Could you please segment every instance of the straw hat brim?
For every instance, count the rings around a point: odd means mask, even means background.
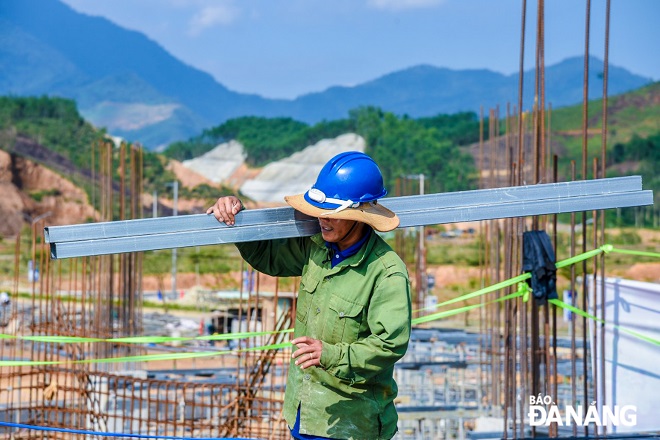
[[[296,210],[313,217],[322,217],[334,219],[352,220],[362,222],[368,224],[380,232],[386,232],[395,229],[399,224],[400,220],[396,214],[379,203],[363,203],[357,208],[347,208],[341,211],[335,213],[329,214],[332,210],[319,208],[306,201],[303,194],[297,195],[285,196],[285,201]]]

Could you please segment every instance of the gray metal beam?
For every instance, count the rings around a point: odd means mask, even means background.
[[[214,216],[203,214],[181,216],[161,217],[74,225],[47,227],[44,231],[45,242],[50,243],[123,237],[129,237],[144,234],[154,234],[212,229],[219,229],[227,226],[216,220]],[[241,215],[236,217],[236,227],[245,226],[261,225],[266,223],[291,221],[295,220],[294,215],[294,210],[288,207],[243,211]]]
[[[384,205],[398,213],[408,210],[431,209],[441,209],[447,207],[465,207],[490,203],[501,203],[518,201],[563,198],[581,195],[620,193],[641,190],[642,186],[641,176],[626,177],[525,186],[466,191],[418,196],[407,196],[382,199]],[[45,228],[45,242],[50,243],[123,237],[147,234],[154,234],[224,228],[224,224],[217,222],[213,216],[199,214],[194,215],[152,218],[51,227]],[[259,225],[297,220],[295,215],[302,216],[289,207],[247,210],[236,217],[236,227]]]
[[[432,210],[407,211],[400,214],[400,228],[437,224],[442,224],[483,220],[576,212],[649,205],[653,203],[653,191],[633,191],[628,193],[614,194],[604,194],[588,195],[564,198],[488,203],[478,205],[457,207],[450,207]]]
[[[317,221],[288,207],[245,211],[236,217],[236,225],[231,227],[219,222],[211,215],[194,215],[51,227],[45,228],[45,238],[50,244],[52,258],[64,258],[250,241],[312,235],[319,230]],[[525,186],[383,199],[383,204],[397,213],[401,220],[400,228],[415,226],[514,217],[648,205],[653,203],[652,191],[642,191],[640,176],[628,177]]]
[[[567,182],[487,189],[435,194],[407,196],[382,199],[384,205],[398,213],[410,207],[415,210],[420,209],[439,209],[445,207],[472,206],[490,203],[503,203],[517,201],[555,199],[589,195],[621,193],[642,190],[642,180],[640,176],[623,177]]]

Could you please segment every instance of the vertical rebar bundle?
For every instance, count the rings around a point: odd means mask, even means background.
[[[175,362],[170,373],[151,378],[142,362],[40,365],[25,367],[3,367],[0,371],[0,421],[105,432],[196,437],[235,436],[280,439],[290,438],[281,414],[290,350],[241,351],[243,349],[282,342],[283,334],[237,341],[235,353],[218,355],[214,381],[199,381],[177,371]],[[597,338],[596,324],[574,317],[564,328],[558,323],[556,306],[518,298],[502,302],[494,301],[516,291],[515,285],[482,297],[479,322],[478,372],[469,384],[464,369],[445,369],[442,381],[423,371],[402,369],[399,373],[401,396],[413,399],[416,391],[427,393],[427,401],[437,404],[433,386],[444,388],[445,405],[451,391],[464,403],[466,387],[474,395],[475,413],[502,418],[502,438],[520,438],[538,435],[527,419],[530,396],[550,396],[552,401],[582,406],[596,398],[597,384],[605,379],[588,373],[590,350],[599,345],[604,354],[604,341]],[[15,298],[5,332],[16,336],[53,335],[101,338],[138,336],[143,334],[142,253],[75,258],[51,262],[42,235],[44,218],[32,222],[29,236],[16,239],[13,297]],[[502,117],[499,108],[490,110],[486,128],[483,109],[480,114],[479,181],[480,189],[554,182],[559,178],[558,162],[550,135],[551,107],[545,103],[544,22],[544,0],[537,0],[534,103],[530,112],[523,111],[523,55],[525,47],[526,4],[523,0],[518,103]],[[604,213],[596,212],[571,214],[566,241],[560,248],[557,215],[482,221],[479,230],[480,288],[520,275],[523,231],[543,229],[551,236],[558,261],[604,243]],[[138,145],[105,141],[93,146],[90,159],[94,187],[90,195],[101,221],[134,219],[143,216],[143,151]],[[20,339],[0,340],[0,358],[58,362],[133,356],[158,352],[143,345],[96,342],[62,344],[27,341]],[[274,292],[272,317],[265,316],[265,301],[261,291],[259,273],[254,284],[241,282],[237,311],[237,331],[279,331],[291,328],[295,319],[295,287],[290,303],[280,308],[279,281]],[[412,270],[416,309],[424,309],[426,275],[423,233],[409,241],[408,231],[398,231],[395,236],[395,249]],[[603,257],[571,267],[566,280],[574,304],[605,320],[605,301],[600,310],[587,310],[586,282],[604,281],[605,265]],[[561,173],[574,179],[589,179],[587,147],[588,51],[585,55],[585,69],[582,159]],[[28,298],[20,297],[20,255],[28,245],[30,258],[41,270],[40,280],[32,279]],[[607,113],[603,100],[602,154],[592,160],[592,178],[605,177]],[[435,419],[427,432],[463,433],[463,413],[444,425]],[[424,191],[423,186],[415,188],[411,178],[397,179],[396,196]],[[37,431],[13,430],[13,437],[33,438],[45,436]],[[558,349],[558,333],[568,331],[569,348]],[[570,378],[559,374],[558,363],[570,363]],[[587,4],[585,52],[589,46],[589,1]],[[49,438],[85,437],[79,434],[48,434]],[[591,434],[588,428],[573,428],[573,436]],[[607,55],[604,74],[604,99],[607,95]],[[558,437],[558,426],[551,425],[547,434]],[[589,237],[587,227],[589,214],[593,220]],[[242,267],[250,280],[251,270]],[[609,0],[607,15],[609,33]]]
[[[588,368],[591,349],[599,344],[604,349],[602,340],[598,340],[595,325],[601,325],[574,316],[568,326],[570,349],[558,352],[558,327],[556,306],[549,304],[539,305],[534,299],[526,303],[520,298],[512,301],[488,304],[483,314],[480,364],[485,371],[483,376],[489,391],[487,398],[495,416],[503,415],[503,438],[516,438],[537,435],[535,426],[529,427],[527,418],[530,396],[549,396],[553,402],[576,406],[585,405],[600,397],[595,394],[598,384],[604,381]],[[544,0],[538,0],[534,105],[530,113],[522,112],[522,68],[520,72],[518,111],[506,117],[503,123],[498,120],[498,109],[489,113],[489,142],[480,141],[481,187],[556,182],[558,174],[557,156],[553,155],[550,134],[551,108],[546,109],[544,77]],[[518,275],[521,269],[522,233],[527,230],[545,229],[552,238],[557,260],[576,255],[578,246],[583,253],[589,248],[596,248],[604,244],[605,224],[603,211],[571,213],[567,242],[558,248],[559,233],[556,215],[482,222],[480,233],[483,257],[481,271],[485,286]],[[587,308],[587,284],[604,280],[605,268],[604,257],[594,258],[589,269],[586,261],[577,266],[571,266],[567,281],[574,305],[605,321],[604,309]],[[591,177],[589,173],[586,139],[588,127],[587,112],[588,52],[585,57],[583,117],[583,143],[580,179],[605,177],[606,128],[603,128],[601,156],[593,158]],[[572,374],[567,378],[558,373],[558,362],[570,362]],[[523,2],[523,17],[521,45],[521,67],[523,63],[526,2]],[[590,6],[587,1],[586,41],[584,47],[589,47],[589,28]],[[573,435],[590,435],[589,427],[573,427]],[[573,180],[577,180],[575,160],[570,170],[562,170]],[[552,437],[558,436],[558,427],[552,423],[546,434]],[[483,299],[484,303],[514,291],[512,287],[507,291]],[[607,113],[604,107],[602,126],[607,126]],[[607,96],[607,75],[604,76],[604,96]],[[591,218],[591,238],[587,227],[589,214]],[[505,164],[496,163],[497,158],[506,158]],[[517,134],[510,129],[517,124]],[[606,34],[606,54],[609,39]],[[597,429],[592,434],[604,434]],[[609,5],[606,19],[609,24]]]
[[[57,362],[53,365],[21,367],[3,367],[0,371],[0,421],[68,429],[118,433],[203,437],[222,436],[243,436],[276,439],[287,438],[287,429],[281,417],[284,383],[290,350],[249,351],[219,356],[218,364],[229,365],[228,379],[220,377],[217,383],[197,383],[184,376],[171,379],[149,378],[144,362],[72,363],[66,362],[136,356],[162,351],[137,344],[90,342],[57,344],[23,341],[20,336],[51,335],[106,339],[143,335],[142,253],[134,253],[76,258],[51,262],[43,237],[43,218],[31,224],[30,257],[41,270],[41,279],[30,284],[30,298],[13,302],[8,331],[17,337],[0,343],[0,358]],[[99,221],[135,219],[142,217],[143,169],[143,151],[139,145],[122,143],[116,146],[111,141],[103,141],[93,146],[90,157],[94,185],[90,198],[97,203]],[[247,324],[243,331],[255,331],[257,323],[270,322],[269,327],[259,330],[283,330],[291,327],[293,308],[275,309],[275,318],[263,317],[258,274],[256,286],[240,296],[238,322]],[[19,284],[21,245],[26,242],[19,236],[16,241],[13,298],[19,298]],[[282,333],[271,337],[239,341],[237,349],[282,342]],[[0,432],[11,432],[14,437],[34,438],[45,436],[41,431],[0,428]],[[50,432],[47,437],[59,438],[86,437],[80,434]],[[278,294],[276,290],[273,304],[278,305]]]

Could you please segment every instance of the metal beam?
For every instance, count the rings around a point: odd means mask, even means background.
[[[245,211],[237,216],[235,226],[229,227],[206,214],[121,221],[45,228],[45,239],[50,245],[52,259],[65,258],[250,241],[306,236],[319,232],[318,221],[287,207]],[[641,191],[641,176],[627,177],[480,190],[389,198],[381,200],[383,204],[397,213],[401,221],[400,228],[425,225],[594,210],[647,205],[654,203],[652,191]]]
[[[448,207],[465,207],[493,203],[504,203],[518,201],[554,199],[587,195],[621,193],[641,190],[642,181],[640,176],[626,177],[570,182],[466,191],[436,194],[397,197],[382,199],[382,203],[395,212],[442,209]],[[45,228],[45,242],[52,243],[85,240],[92,240],[150,234],[156,234],[226,228],[224,224],[217,222],[213,216],[200,214],[194,215],[153,218],[50,227]],[[293,221],[304,217],[289,207],[247,210],[236,217],[236,227]]]

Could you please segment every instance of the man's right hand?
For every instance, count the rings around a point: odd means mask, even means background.
[[[244,207],[240,199],[234,196],[226,196],[218,199],[213,206],[209,207],[206,212],[208,214],[213,214],[217,220],[223,222],[229,226],[234,225],[235,223],[235,217]]]

